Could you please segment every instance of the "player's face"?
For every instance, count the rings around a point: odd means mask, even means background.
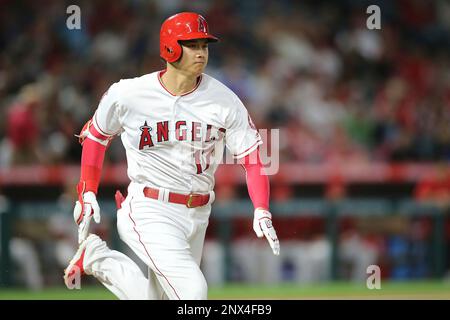
[[[207,64],[208,60],[208,43],[207,39],[197,39],[195,40],[181,41],[180,44],[182,45],[183,53],[181,58],[178,62],[178,68],[194,76],[199,76],[204,70]]]

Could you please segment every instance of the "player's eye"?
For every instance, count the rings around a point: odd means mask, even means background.
[[[192,49],[200,48],[202,49],[206,49],[208,48],[208,44],[207,43],[203,44],[193,43],[185,43],[184,46],[185,46]]]

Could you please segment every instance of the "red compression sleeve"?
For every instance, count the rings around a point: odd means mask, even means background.
[[[255,209],[258,208],[263,208],[269,211],[269,206],[270,186],[268,177],[264,174],[264,169],[259,156],[259,150],[257,149],[250,154],[245,157],[241,160],[241,164],[244,168],[246,172],[246,181],[249,194],[250,197]]]
[[[82,144],[81,170],[81,174],[80,181],[78,187],[78,193],[80,194],[89,191],[91,191],[97,194],[105,154],[107,147],[87,137]],[[97,132],[93,126],[91,126],[89,131],[95,138],[107,141],[107,137],[103,136]]]

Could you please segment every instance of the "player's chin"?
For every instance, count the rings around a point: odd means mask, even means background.
[[[206,63],[194,63],[193,68],[192,66],[192,70],[193,72],[198,74],[199,75],[203,72],[206,67]]]

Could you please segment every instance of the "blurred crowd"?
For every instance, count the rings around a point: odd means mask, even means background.
[[[113,82],[163,69],[164,65],[159,57],[159,29],[163,20],[175,12],[190,10],[202,13],[209,23],[211,32],[221,38],[221,42],[210,46],[210,60],[207,73],[221,80],[241,97],[259,128],[281,128],[281,160],[318,163],[333,161],[430,161],[450,159],[450,2],[443,0],[328,1],[248,0],[189,1],[185,0],[61,1],[54,0],[32,1],[1,0],[0,9],[0,167],[36,163],[51,164],[79,162],[81,150],[74,136],[93,113],[101,96]],[[372,3],[381,7],[381,29],[370,30],[366,28],[367,8]],[[81,8],[81,29],[68,30],[66,8],[74,3]],[[111,162],[125,161],[120,144],[114,142],[106,159]]]
[[[165,18],[179,11],[196,11],[206,16],[211,32],[222,40],[211,45],[209,65],[206,72],[228,85],[244,102],[258,128],[280,128],[280,161],[313,163],[340,162],[411,161],[415,162],[436,161],[446,170],[450,157],[450,2],[446,0],[345,0],[339,1],[297,0],[118,0],[112,1],[0,0],[0,167],[33,164],[79,164],[81,149],[75,136],[93,113],[101,97],[111,84],[122,78],[134,77],[165,68],[159,56],[159,28]],[[236,220],[233,229],[236,233],[231,252],[233,259],[242,263],[231,266],[231,279],[253,281],[292,281],[303,282],[327,280],[330,276],[331,243],[326,240],[323,219],[299,218],[295,220],[278,218],[279,232],[284,244],[281,259],[275,261],[270,250],[249,250],[266,244],[255,241],[249,220]],[[357,280],[365,279],[367,265],[375,263],[382,265],[387,277],[397,278],[420,277],[430,274],[425,245],[431,234],[428,220],[413,219],[409,221],[388,219],[384,221],[362,220],[352,228],[344,229],[339,239],[341,267],[340,277]],[[12,239],[12,259],[20,265],[28,286],[37,289],[53,281],[60,284],[60,272],[78,245],[71,214],[75,188],[70,184],[58,200],[59,211],[39,230],[34,223],[14,232],[22,236]],[[449,175],[420,181],[413,194],[418,201],[431,201],[449,207]],[[223,282],[223,248],[212,236],[205,244],[204,270],[212,284]],[[272,184],[272,200],[282,202],[294,197],[294,188],[281,182]],[[368,30],[366,7],[378,4],[381,10],[381,29]],[[346,196],[345,184],[337,180],[326,187],[325,198],[336,201]],[[233,185],[222,182],[216,189],[219,201],[231,201],[237,197],[237,190]],[[69,29],[66,24],[70,14],[65,11],[72,4],[81,8],[81,29]],[[119,142],[114,140],[105,159],[111,163],[123,162],[125,155]],[[35,252],[34,241],[44,234],[59,241],[48,241]],[[46,269],[56,279],[48,279],[37,276]],[[450,224],[446,222],[446,243],[450,243]],[[450,251],[447,250],[447,269],[450,265]],[[387,236],[382,239],[372,236],[377,233]]]

